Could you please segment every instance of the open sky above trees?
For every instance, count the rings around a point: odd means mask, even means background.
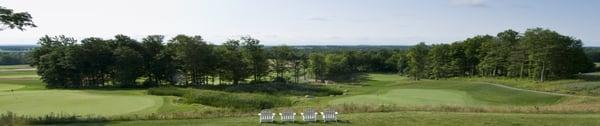
[[[189,0],[161,1],[157,0],[93,0],[89,1],[67,0],[55,0],[51,1],[37,0],[28,1],[18,0],[1,0],[0,5],[17,11],[31,13],[34,21],[39,27],[25,31],[15,30],[0,31],[0,45],[15,44],[35,44],[40,37],[46,35],[69,35],[79,40],[90,36],[110,38],[117,34],[123,34],[139,40],[147,35],[160,34],[170,38],[178,34],[202,35],[205,40],[211,43],[220,44],[227,40],[249,35],[261,40],[266,45],[286,44],[291,45],[355,45],[359,44],[394,45],[414,45],[422,41],[429,44],[438,43],[448,43],[481,34],[495,35],[499,31],[510,29],[523,32],[527,28],[540,27],[554,30],[568,36],[573,36],[582,40],[585,46],[600,46],[600,23],[600,16],[598,16],[600,1],[590,0],[569,1],[523,0],[446,0],[430,1],[408,0],[379,0],[371,1],[347,0],[261,0],[257,1],[235,0],[203,1]]]

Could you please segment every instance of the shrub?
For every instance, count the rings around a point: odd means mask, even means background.
[[[175,87],[159,87],[157,88],[152,88],[148,89],[148,94],[154,95],[165,96],[180,96],[180,97],[185,95],[188,91],[185,89],[183,89]]]
[[[316,85],[300,84],[278,83],[256,83],[254,84],[247,84],[225,85],[205,85],[200,88],[204,89],[215,90],[230,92],[234,92],[257,93],[264,93],[274,95],[289,95],[302,96],[306,95],[321,96],[340,95],[344,92],[325,87],[325,86]]]
[[[288,98],[277,97],[269,95],[258,94],[240,93],[232,93],[216,91],[204,90],[194,90],[184,96],[188,103],[197,103],[211,106],[228,108],[232,108],[244,110],[257,110],[270,108],[287,106],[291,106],[291,102]]]

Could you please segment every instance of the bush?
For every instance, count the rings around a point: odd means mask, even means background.
[[[274,95],[289,95],[302,96],[306,95],[321,96],[340,95],[344,92],[336,90],[317,85],[299,84],[274,83],[257,83],[255,84],[247,84],[225,85],[207,85],[200,87],[203,89],[216,90],[230,92],[258,93],[264,93]]]
[[[148,89],[148,94],[154,95],[165,96],[180,96],[180,97],[185,95],[188,91],[185,89],[183,89],[175,87],[159,87],[157,88],[152,88]]]
[[[203,90],[194,90],[184,96],[188,103],[197,103],[211,106],[229,108],[233,108],[243,110],[257,110],[270,108],[287,106],[291,106],[291,102],[288,98],[277,97],[269,95],[256,94],[240,93],[230,93],[217,91]]]

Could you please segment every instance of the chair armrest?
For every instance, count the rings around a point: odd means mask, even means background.
[[[335,112],[335,114],[338,114],[338,112]]]
[[[302,115],[304,115],[304,113],[299,113]]]
[[[324,115],[324,112],[320,112],[321,115]]]
[[[279,113],[280,116],[284,114],[280,113]]]
[[[258,113],[259,117],[261,114],[262,113]]]
[[[273,113],[271,114],[274,116],[277,114]]]
[[[315,112],[315,116],[316,115],[319,113]]]
[[[293,113],[293,115],[296,115],[296,113]]]

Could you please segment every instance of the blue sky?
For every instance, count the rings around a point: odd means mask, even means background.
[[[19,11],[27,11],[31,13],[38,28],[32,28],[25,31],[11,30],[0,31],[0,44],[35,44],[38,38],[44,35],[66,35],[80,39],[86,37],[98,37],[109,38],[117,34],[124,34],[139,39],[147,35],[160,34],[170,37],[178,34],[201,35],[209,42],[219,44],[228,39],[233,39],[243,36],[251,36],[262,40],[263,44],[272,45],[286,44],[291,45],[411,45],[423,41],[429,43],[447,43],[461,40],[479,34],[494,34],[507,29],[522,31],[528,28],[541,27],[555,30],[563,34],[576,37],[584,41],[585,46],[600,46],[600,1],[596,0],[210,0],[53,0],[0,0],[0,5]]]

